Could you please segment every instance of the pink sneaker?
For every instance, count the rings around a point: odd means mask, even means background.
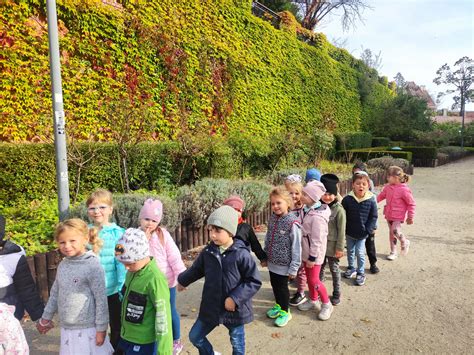
[[[181,342],[180,340],[174,340],[173,343],[173,355],[177,355],[180,354],[184,347]]]
[[[404,256],[408,254],[409,248],[410,246],[410,242],[407,238],[404,244],[401,248],[401,254],[404,255]]]

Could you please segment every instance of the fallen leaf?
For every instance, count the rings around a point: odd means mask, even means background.
[[[363,318],[359,320],[361,320],[361,321],[368,324],[368,323],[372,323],[373,322],[369,319],[367,318]]]
[[[196,308],[192,308],[191,310],[192,312],[196,312],[198,310]]]
[[[357,338],[361,338],[362,336],[362,334],[358,332],[354,332],[352,335]]]
[[[272,333],[271,336],[273,338],[282,338],[283,334],[282,336],[282,333]]]

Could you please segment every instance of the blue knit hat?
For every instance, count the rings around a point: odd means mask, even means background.
[[[317,169],[315,168],[311,168],[306,171],[305,182],[307,183],[312,180],[320,181],[321,176],[321,172]]]

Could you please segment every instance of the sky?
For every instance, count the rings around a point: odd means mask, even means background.
[[[372,9],[366,9],[362,15],[364,22],[358,22],[356,28],[343,33],[340,18],[334,15],[322,22],[316,31],[325,33],[328,39],[332,42],[337,38],[339,43],[345,40],[344,47],[354,56],[359,58],[362,50],[367,48],[378,54],[381,50],[382,66],[379,70],[379,75],[387,76],[390,82],[399,71],[407,81],[413,81],[417,84],[425,86],[435,101],[439,92],[447,88],[433,83],[437,70],[446,62],[452,69],[455,62],[464,55],[474,59],[474,0],[367,0]],[[438,104],[438,108],[451,108],[452,99],[447,97]],[[474,110],[474,103],[467,106],[467,110]]]

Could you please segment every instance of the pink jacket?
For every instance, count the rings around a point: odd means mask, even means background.
[[[8,305],[5,303],[0,303],[0,353],[8,355],[18,355],[29,354],[29,349],[23,330],[19,321],[14,316],[15,307]]]
[[[384,187],[382,191],[377,197],[377,203],[385,199],[386,199],[386,204],[384,207],[384,212],[385,218],[389,221],[399,221],[404,222],[407,214],[408,214],[408,218],[414,218],[415,210],[416,205],[411,191],[406,183],[402,183],[400,184],[389,184]]]
[[[331,213],[330,208],[324,204],[319,208],[308,211],[303,220],[302,229],[302,261],[315,261],[316,265],[321,265],[324,261],[327,246],[328,224]]]
[[[168,280],[168,286],[171,288],[176,286],[178,275],[186,269],[186,268],[181,258],[181,254],[173,239],[167,230],[161,227],[164,237],[164,246],[160,241],[158,236],[155,231],[149,241],[150,255],[153,256],[160,270],[164,273]]]

